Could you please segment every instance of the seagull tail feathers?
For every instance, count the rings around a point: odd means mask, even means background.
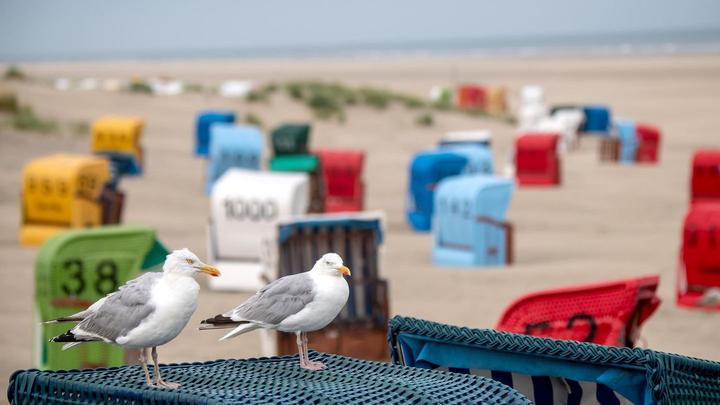
[[[251,323],[245,323],[238,326],[234,329],[219,339],[219,341],[222,341],[230,339],[259,328],[262,327],[258,325]]]
[[[61,351],[64,351],[73,347],[81,344],[85,342],[70,342],[72,343],[67,343],[62,346]]]

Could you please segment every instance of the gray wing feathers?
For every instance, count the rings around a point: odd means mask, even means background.
[[[314,299],[314,284],[312,278],[306,273],[301,273],[280,278],[267,285],[227,315],[233,320],[240,321],[250,321],[270,325],[276,325],[280,323],[286,318],[297,313]]]
[[[137,326],[155,310],[150,301],[152,288],[162,276],[162,273],[151,272],[142,275],[128,282],[117,291],[105,297],[103,303],[96,309],[94,313],[86,318],[72,330],[79,334],[85,333],[95,335],[109,341],[114,342],[117,338],[126,334]]]

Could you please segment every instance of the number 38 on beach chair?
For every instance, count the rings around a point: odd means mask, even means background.
[[[560,339],[581,341],[613,346],[621,346],[634,347],[640,333],[641,326],[654,312],[660,304],[660,299],[656,294],[659,281],[658,275],[640,278],[607,282],[543,291],[526,295],[518,299],[505,310],[496,327],[497,330]]]
[[[22,220],[19,238],[21,244],[32,246],[40,245],[49,237],[61,231],[72,228],[83,228],[115,223],[119,223],[125,194],[117,190],[115,180],[111,178],[108,160],[103,157],[62,154],[55,154],[34,159],[27,164],[23,171],[22,194],[21,202]]]
[[[35,298],[37,323],[39,329],[36,333],[36,366],[43,369],[67,369],[118,366],[126,363],[124,350],[120,347],[97,343],[85,344],[68,351],[61,352],[61,345],[49,343],[49,339],[65,332],[68,328],[67,324],[39,324],[43,321],[71,315],[86,309],[94,302],[115,290],[129,280],[139,275],[140,271],[149,270],[163,263],[168,252],[156,238],[155,230],[147,227],[122,225],[101,227],[85,230],[74,230],[61,233],[49,239],[38,252],[35,270]]]
[[[389,341],[393,363],[408,366],[484,376],[514,388],[538,405],[570,404],[612,404],[663,405],[686,404],[720,404],[720,363],[696,359],[644,349],[615,347],[565,340],[559,340],[514,334],[485,329],[473,329],[396,316],[389,323]]]
[[[222,269],[223,276],[209,281],[209,287],[216,290],[239,291],[250,291],[254,292],[262,287],[271,279],[275,278],[274,274],[266,274],[269,270],[269,261],[274,253],[274,242],[277,224],[279,220],[307,213],[309,200],[308,177],[303,173],[278,173],[254,171],[231,168],[225,172],[213,186],[211,194],[210,220],[208,227],[208,251],[209,261]]]
[[[463,175],[444,179],[438,185],[435,196],[435,210],[433,227],[434,243],[432,255],[434,264],[446,266],[502,266],[512,262],[512,227],[505,219],[514,186],[513,182],[503,177],[483,175]]]
[[[116,175],[121,176],[125,175],[134,176],[140,175],[143,171],[144,159],[143,149],[140,143],[144,122],[140,118],[132,117],[104,117],[96,120],[92,126],[92,153],[107,156],[110,160]]]
[[[251,170],[260,170],[263,145],[263,135],[257,127],[251,126],[241,126],[233,124],[217,123],[211,127],[210,149],[207,170],[206,193],[209,194],[214,183],[231,167]]]

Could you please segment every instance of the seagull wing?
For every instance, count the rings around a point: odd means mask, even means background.
[[[123,336],[136,327],[154,311],[154,307],[150,300],[152,289],[163,274],[153,272],[144,274],[128,282],[117,291],[107,296],[93,305],[94,311],[82,320],[77,326],[64,334],[52,339],[57,342],[73,342],[96,341],[115,342],[117,338]]]
[[[266,286],[235,309],[227,313],[223,314],[235,321],[247,321],[264,325],[277,325],[290,316],[299,312],[314,299],[314,281],[307,272],[283,277],[274,281]]]

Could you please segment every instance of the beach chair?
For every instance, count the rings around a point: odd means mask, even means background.
[[[626,120],[615,120],[615,127],[616,132],[619,142],[619,162],[626,164],[631,164],[635,163],[637,157],[638,145],[639,143],[636,128],[636,124],[634,121]]]
[[[561,182],[561,165],[560,158],[558,154],[558,142],[560,138],[559,134],[527,132],[520,135],[515,141],[515,174],[518,182],[521,186],[532,185],[559,185]]]
[[[314,152],[319,157],[325,189],[324,204],[325,212],[331,213],[336,212],[354,212],[363,210],[365,186],[363,180],[363,169],[366,152],[358,150],[342,150],[322,149]]]
[[[305,155],[309,154],[309,141],[311,128],[310,125],[301,123],[283,124],[272,131],[271,138],[275,157],[282,155]]]
[[[507,93],[505,87],[497,86],[491,86],[487,88],[486,97],[486,110],[489,114],[498,116],[507,113]]]
[[[224,275],[209,282],[209,287],[215,290],[238,291],[250,291],[254,292],[275,278],[270,264],[274,251],[277,224],[282,219],[307,213],[309,188],[307,175],[302,173],[273,173],[231,168],[214,184],[211,193],[210,220],[208,226],[208,251],[209,261],[221,269]]]
[[[661,134],[658,128],[648,124],[638,123],[636,126],[636,133],[638,138],[637,159],[637,163],[657,163],[659,159],[659,151],[661,138]]]
[[[270,170],[274,172],[289,172],[306,173],[309,177],[309,184],[310,200],[308,210],[311,213],[320,213],[325,212],[325,186],[322,174],[320,160],[316,155],[285,155],[277,156],[270,161]]]
[[[196,117],[195,142],[195,156],[208,156],[209,152],[210,138],[210,129],[213,124],[218,123],[234,123],[236,119],[234,112],[221,110],[206,110],[198,113]]]
[[[445,266],[502,266],[512,262],[513,228],[506,220],[506,213],[509,206],[514,185],[512,181],[504,177],[485,175],[464,175],[446,178],[439,183],[435,195],[435,208],[433,228],[434,243],[432,255],[434,264]]]
[[[720,149],[704,149],[694,152],[692,163],[691,188],[691,202],[714,201],[720,201]]]
[[[433,213],[434,191],[439,181],[445,178],[463,173],[467,164],[467,158],[451,151],[433,150],[420,152],[414,155],[410,165],[409,182],[408,202],[406,210],[406,218],[413,231],[428,232],[431,228],[431,221]]]
[[[588,343],[520,335],[486,329],[470,329],[411,318],[396,316],[390,320],[388,337],[393,364],[489,377],[514,388],[538,405],[571,404],[635,404],[639,405],[704,404],[720,404],[720,363],[638,348],[613,347]]]
[[[466,158],[468,160],[462,173],[469,174],[493,174],[494,170],[493,159],[492,152],[490,148],[484,146],[461,144],[451,144],[447,145],[439,146],[439,150],[455,153]]]
[[[233,167],[250,170],[260,170],[261,166],[263,145],[263,135],[259,128],[252,126],[244,126],[232,124],[218,123],[212,125],[209,155],[207,170],[206,193],[209,194],[213,185],[222,175],[225,171]]]
[[[383,223],[382,214],[371,212],[363,213],[310,215],[280,222],[278,226],[278,277],[308,271],[323,254],[330,252],[338,253],[343,259],[345,265],[351,269],[352,276],[348,278],[350,293],[347,303],[334,322],[323,330],[309,333],[309,345],[316,350],[373,360],[386,360],[388,356],[386,343],[389,314],[389,294],[387,282],[380,277],[380,249],[383,239]],[[287,355],[297,353],[295,334],[277,333],[276,354]]]
[[[163,263],[168,252],[156,238],[155,231],[147,226],[105,226],[91,229],[73,230],[60,233],[47,240],[38,251],[35,268],[35,307],[37,331],[35,338],[36,344],[35,363],[38,368],[55,370],[117,366],[126,363],[125,349],[112,345],[96,343],[84,344],[70,350],[62,351],[62,344],[48,342],[50,338],[62,334],[75,325],[66,323],[44,324],[40,322],[74,314],[88,308],[91,304],[112,292],[129,280],[138,276],[140,272],[150,270]],[[133,361],[137,356],[129,356]]]
[[[457,146],[461,145],[466,146],[479,146],[491,148],[492,135],[491,130],[481,129],[479,130],[450,131],[443,135],[438,145],[439,147],[448,146]]]
[[[578,137],[580,129],[584,121],[584,114],[582,110],[577,108],[563,108],[559,109],[551,110],[550,119],[558,125],[563,138],[563,144],[564,150],[570,150],[575,148],[578,143]]]
[[[135,117],[121,117],[105,117],[95,120],[92,125],[92,134],[91,149],[93,154],[103,155],[109,158],[115,174],[119,176],[136,176],[142,174],[144,163],[144,155],[140,140],[144,124],[142,119]]]
[[[604,137],[600,139],[599,146],[599,160],[602,162],[617,162],[620,158],[620,149],[621,147],[619,138],[614,136],[609,137]]]
[[[23,172],[21,203],[21,225],[18,239],[22,245],[35,246],[42,244],[49,237],[63,230],[74,228],[84,228],[120,222],[124,198],[124,194],[117,189],[116,180],[111,177],[109,162],[106,157],[63,154],[55,154],[34,159],[25,165]]]
[[[678,275],[677,296],[677,304],[684,307],[699,308],[710,310],[720,310],[720,200],[715,202],[697,202],[690,205],[689,210],[685,217]]]
[[[645,277],[590,284],[549,290],[533,293],[520,297],[507,307],[496,326],[496,330],[560,339],[581,341],[613,346],[634,347],[640,334],[641,325],[654,313],[661,301],[656,294],[660,276]]]
[[[312,361],[320,361],[328,367],[321,372],[309,372],[298,367],[298,356],[246,359],[233,359],[160,365],[164,377],[182,385],[179,390],[155,389],[145,386],[143,371],[139,364],[105,369],[57,371],[21,370],[12,374],[7,385],[7,400],[13,404],[101,404],[205,405],[240,404],[256,405],[265,404],[329,404],[398,405],[435,404],[532,405],[528,399],[515,390],[499,382],[482,377],[395,366],[384,362],[370,361],[310,351],[309,356]]]
[[[585,116],[583,125],[580,131],[586,134],[604,135],[606,136],[610,134],[612,119],[609,107],[602,105],[583,106],[583,112]]]
[[[487,89],[481,86],[472,84],[463,84],[458,86],[456,93],[456,104],[458,108],[470,110],[485,110],[487,105]]]

